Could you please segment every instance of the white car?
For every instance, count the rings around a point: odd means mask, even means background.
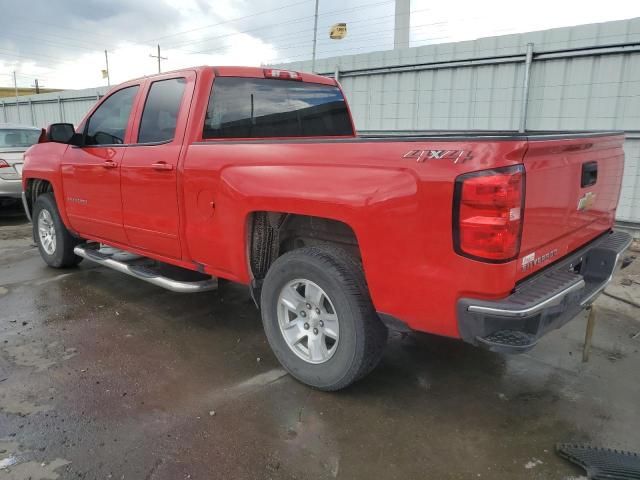
[[[38,142],[41,133],[41,129],[31,126],[27,126],[12,124],[0,124],[0,207],[8,199],[14,200],[20,198],[22,189],[21,184],[21,177],[24,152],[32,145]]]

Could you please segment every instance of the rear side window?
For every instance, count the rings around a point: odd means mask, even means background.
[[[140,143],[165,142],[173,139],[175,134],[177,119],[185,88],[186,82],[184,78],[171,79],[153,82],[149,91],[145,104],[139,130],[138,141]]]
[[[339,136],[353,135],[353,129],[345,101],[339,89],[334,86],[288,80],[226,77],[220,77],[215,80],[209,102],[203,132],[203,138],[245,138]]]
[[[132,86],[120,90],[109,96],[96,110],[92,115],[87,123],[85,145],[97,145],[120,144],[124,142],[125,134],[130,114],[139,86]]]

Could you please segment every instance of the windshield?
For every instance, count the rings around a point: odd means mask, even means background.
[[[41,131],[40,130],[20,129],[0,129],[0,148],[11,147],[28,147],[38,142]]]

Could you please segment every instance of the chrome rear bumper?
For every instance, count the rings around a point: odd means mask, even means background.
[[[512,353],[525,351],[533,347],[541,336],[547,332],[563,325],[592,303],[605,288],[622,262],[624,253],[631,243],[633,237],[623,232],[609,232],[548,268],[519,284],[511,295],[501,300],[492,301],[464,298],[458,301],[458,321],[461,337],[467,342],[484,346],[492,350]]]

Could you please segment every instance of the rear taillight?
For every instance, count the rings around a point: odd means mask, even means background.
[[[301,81],[302,79],[300,73],[293,71],[284,70],[276,69],[263,69],[265,78],[280,79]]]
[[[9,163],[6,161],[2,159],[0,159],[0,168],[5,168],[10,167]]]
[[[456,178],[454,193],[453,218],[453,234],[455,251],[459,254],[483,261],[498,263],[516,259],[519,253],[523,221],[525,189],[525,171],[523,165],[507,167],[469,173]]]

